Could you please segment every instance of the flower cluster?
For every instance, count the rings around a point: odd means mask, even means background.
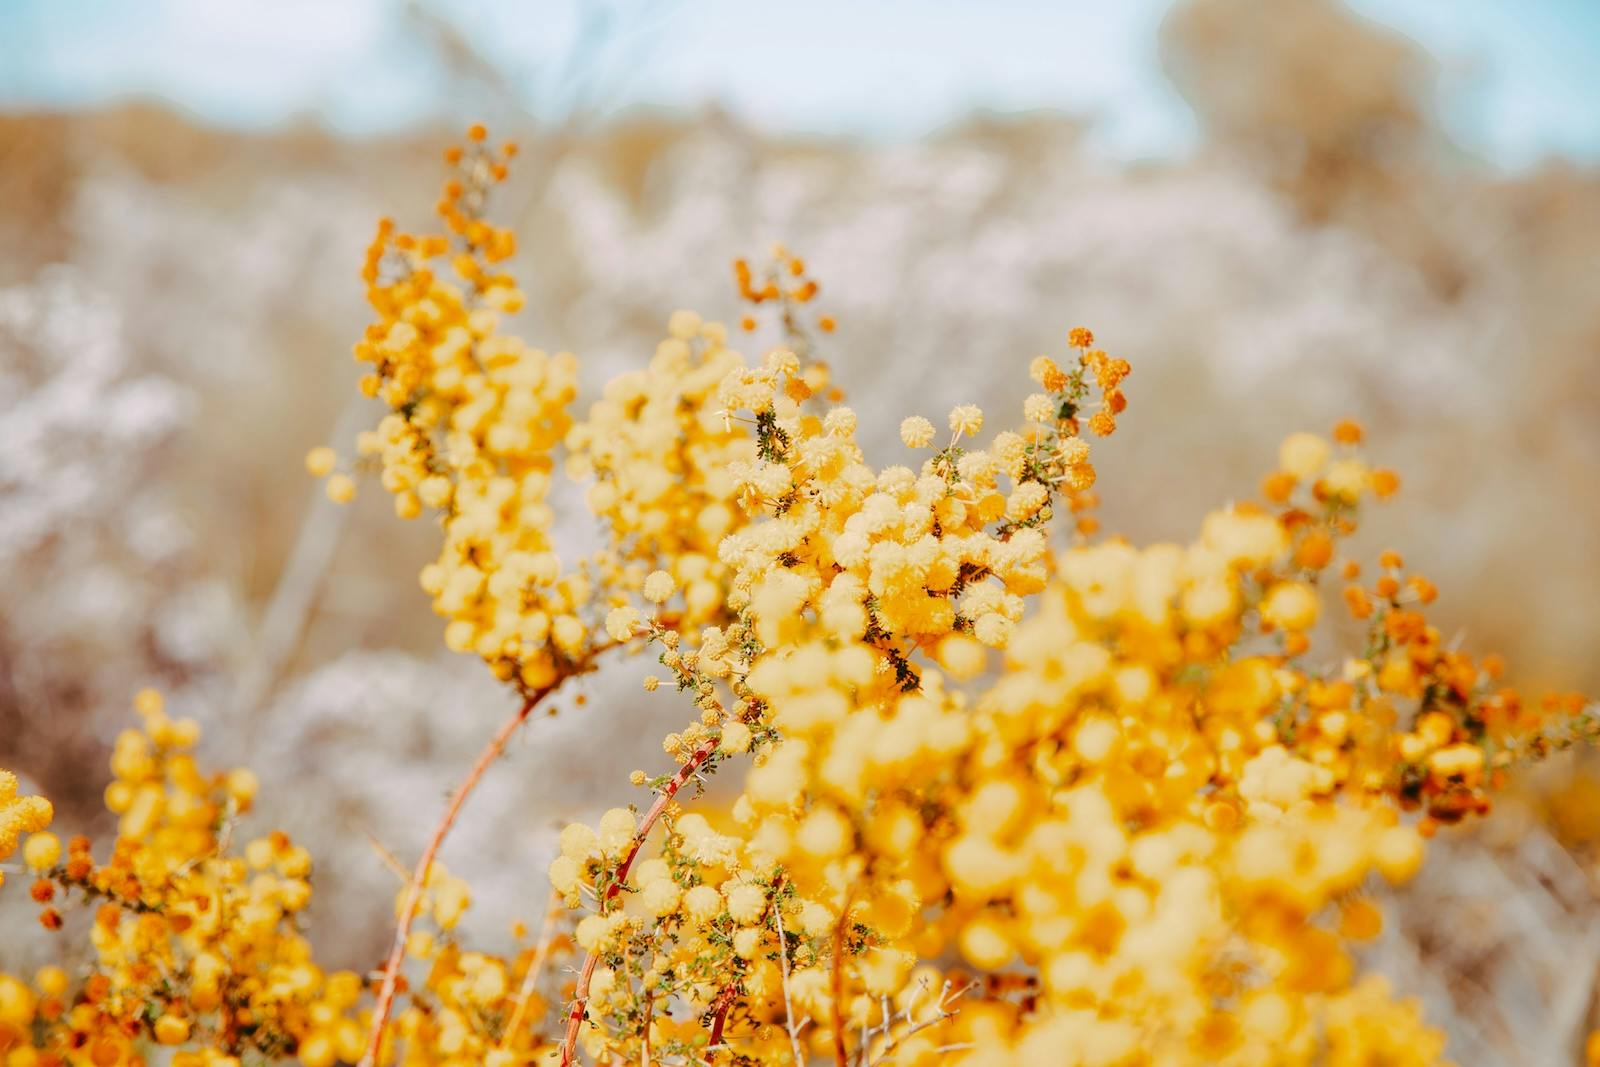
[[[743,361],[728,345],[727,329],[691,313],[678,313],[668,324],[668,334],[645,367],[613,378],[587,418],[568,433],[568,470],[574,477],[591,482],[586,496],[591,510],[607,524],[612,542],[606,555],[608,584],[618,590],[640,592],[645,573],[668,566],[683,590],[683,620],[706,624],[722,618],[727,575],[716,548],[742,518],[731,504],[735,487],[734,470],[756,458],[754,442],[715,411],[714,396],[723,378]]]
[[[500,331],[522,298],[501,268],[514,242],[483,215],[508,158],[474,128],[438,206],[447,233],[419,238],[383,224],[364,273],[378,318],[355,350],[373,369],[362,388],[389,408],[347,472],[329,447],[306,457],[338,501],[373,467],[404,518],[436,514],[442,549],[421,575],[452,648],[477,654],[524,699],[466,776],[396,898],[395,946],[371,979],[317,967],[297,921],[311,900],[311,859],[280,833],[230,847],[257,785],[246,770],[207,776],[189,754],[199,730],[141,694],[144,728],[118,740],[106,802],[122,821],[108,860],[43,832],[50,809],[0,774],[0,860],[22,846],[46,928],[65,926],[59,900],[78,893],[95,904],[88,973],[0,979],[0,1047],[9,1066],[141,1063],[149,1045],[174,1045],[180,1067],[271,1061],[509,1067],[579,1063],[852,1065],[1435,1064],[1445,1050],[1413,1003],[1359,967],[1356,948],[1383,927],[1370,887],[1410,880],[1436,827],[1480,812],[1515,765],[1600,735],[1593,709],[1575,694],[1528,702],[1502,683],[1503,664],[1448,646],[1426,614],[1438,590],[1387,551],[1369,576],[1350,546],[1365,507],[1399,489],[1395,474],[1367,464],[1356,424],[1287,439],[1257,498],[1213,511],[1187,542],[1140,546],[1098,534],[1091,441],[1116,430],[1131,369],[1080,327],[1028,368],[1038,388],[1010,420],[958,405],[940,428],[920,414],[899,421],[902,462],[871,466],[820,350],[834,329],[803,262],[780,247],[764,271],[736,263],[746,336],[773,325],[779,340],[748,361],[722,325],[679,310],[650,360],[611,382],[581,422],[571,418],[576,366]],[[562,830],[543,931],[505,956],[470,948],[457,933],[472,891],[435,859],[469,794],[536,706],[601,654],[652,650],[665,671],[644,689],[682,694],[694,710],[663,742],[669,768],[631,776],[652,798]],[[583,484],[606,544],[573,567],[553,552],[551,490],[558,470]],[[741,782],[726,800],[693,802],[711,773],[732,768]]]
[[[444,531],[439,557],[419,579],[446,623],[445,641],[454,650],[476,652],[501,676],[531,690],[547,685],[586,650],[590,629],[579,616],[591,595],[591,583],[582,573],[563,568],[549,537],[554,515],[547,500],[555,463],[553,451],[572,425],[567,408],[576,393],[576,361],[568,354],[550,355],[500,331],[501,317],[519,310],[524,298],[500,266],[516,250],[513,233],[484,221],[485,206],[516,148],[488,149],[482,127],[472,128],[467,146],[446,153],[456,173],[446,184],[438,208],[447,233],[421,236],[400,232],[385,219],[362,272],[377,318],[354,349],[357,359],[373,365],[361,388],[392,409],[375,430],[362,433],[357,452],[378,463],[400,518],[415,518],[427,509],[439,515]],[[350,500],[355,484],[343,473],[330,475],[327,492],[337,501]],[[336,458],[324,447],[306,457],[312,474],[331,473]]]
[[[730,713],[668,741],[683,763],[641,824],[626,808],[566,831],[551,879],[569,901],[595,901],[577,936],[593,961],[576,1044],[596,1056],[721,1054],[730,1062],[791,1062],[809,1057],[936,1062],[960,1048],[966,1063],[1051,1061],[1069,1047],[1099,1050],[1084,1062],[1119,1063],[1155,1053],[1174,1062],[1261,1062],[1266,1048],[1299,1048],[1308,1062],[1331,1044],[1353,1063],[1401,1050],[1425,1063],[1440,1045],[1411,1008],[1355,974],[1348,943],[1377,933],[1379,917],[1361,892],[1369,873],[1404,882],[1421,862],[1421,835],[1399,818],[1415,792],[1393,688],[1350,663],[1336,679],[1301,665],[1319,604],[1316,583],[1364,497],[1391,487],[1352,458],[1336,493],[1319,470],[1301,469],[1307,498],[1298,509],[1241,505],[1209,516],[1194,543],[1137,549],[1115,540],[1055,550],[1011,508],[982,504],[971,474],[1007,445],[950,454],[981,427],[981,412],[958,408],[951,416],[952,444],[913,472],[845,473],[860,453],[847,450],[827,491],[811,475],[839,418],[774,420],[784,448],[765,462],[790,474],[752,502],[761,516],[723,542],[748,637],[734,659],[712,629],[689,665],[660,615],[645,628],[668,648],[662,658],[703,701],[725,685]],[[718,820],[682,811],[674,798],[685,777],[755,748],[743,793]],[[780,403],[783,354],[725,384],[760,413]],[[1429,781],[1440,796],[1468,785],[1448,763]],[[947,573],[981,560],[952,604]],[[666,1024],[679,1004],[703,1025],[687,1033]],[[658,854],[639,860],[645,832],[663,823]],[[968,602],[1003,604],[1016,597],[1014,613],[961,611]],[[1412,722],[1445,713],[1418,702]],[[1003,648],[1003,668],[991,672],[989,646]],[[1026,486],[1027,466],[997,472]],[[924,427],[909,425],[910,444],[926,445]]]
[[[194,721],[167,718],[159,694],[146,690],[135,699],[143,726],[117,738],[104,802],[118,818],[118,834],[104,863],[97,860],[86,837],[63,842],[49,832],[33,832],[22,849],[44,928],[77,936],[64,917],[79,900],[87,913],[88,965],[43,967],[30,981],[0,973],[0,1062],[12,1067],[103,1067],[143,1064],[157,1046],[172,1046],[174,1067],[228,1067],[290,1060],[309,1067],[359,1061],[367,1044],[369,982],[359,974],[318,967],[300,924],[312,898],[312,857],[280,831],[240,842],[235,831],[258,793],[255,775],[241,768],[217,775],[201,771],[191,752],[200,735]],[[434,864],[417,910],[430,926],[409,936],[411,955],[430,964],[426,980],[397,1018],[393,1034],[405,1043],[399,1061],[409,1065],[525,1064],[553,1046],[524,1024],[546,1013],[553,991],[539,984],[570,943],[548,924],[541,940],[504,959],[467,950],[453,933],[471,901],[466,884]]]
[[[0,860],[4,860],[13,854],[25,835],[38,835],[28,837],[27,850],[36,854],[51,849],[54,838],[45,831],[53,819],[53,807],[43,796],[18,796],[18,780],[12,772],[0,769]],[[0,871],[0,885],[4,884],[4,873]]]
[[[146,690],[136,698],[143,729],[125,731],[116,741],[105,805],[119,817],[119,833],[106,860],[96,861],[88,840],[77,836],[63,846],[52,834],[35,834],[24,849],[43,926],[59,931],[69,899],[79,897],[91,912],[88,967],[75,975],[48,966],[28,986],[15,978],[0,978],[0,1050],[10,1049],[9,1064],[142,1064],[149,1046],[184,1046],[172,1062],[179,1067],[219,1067],[299,1052],[308,1066],[333,1064],[342,1050],[359,1049],[363,1031],[351,1013],[363,990],[360,977],[348,972],[326,973],[315,965],[298,921],[311,899],[311,857],[281,833],[250,841],[237,853],[233,847],[234,827],[256,798],[257,781],[248,769],[207,775],[190,754],[200,735],[193,720],[170,720],[157,693]]]
[[[451,876],[441,864],[432,865],[420,907],[433,929],[414,930],[409,937],[408,956],[428,964],[425,988],[396,1017],[393,1032],[401,1050],[396,1062],[408,1065],[483,1065],[502,1067],[538,1061],[553,1048],[537,1027],[524,1026],[552,1013],[552,992],[539,986],[553,956],[566,953],[571,941],[553,942],[548,923],[544,937],[505,958],[468,949],[452,934],[470,903],[470,891],[465,882]],[[341,1049],[341,1062],[356,1062],[361,1050]],[[385,1046],[385,1058],[394,1053],[395,1045]],[[404,893],[397,900],[397,910],[404,905]]]

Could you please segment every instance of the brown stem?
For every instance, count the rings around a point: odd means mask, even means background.
[[[374,1067],[378,1060],[384,1033],[396,995],[400,970],[405,960],[407,943],[419,901],[435,858],[468,797],[489,768],[503,753],[510,739],[538,705],[568,678],[585,670],[593,656],[589,657],[552,683],[528,694],[520,707],[501,727],[483,750],[452,796],[422,853],[408,883],[393,943],[384,969],[382,982],[373,1013],[366,1051],[360,1063],[362,1067]]]
[[[653,827],[680,789],[716,751],[718,740],[713,738],[703,742],[660,792],[638,827],[629,850],[617,867],[612,879],[600,902],[601,909],[623,889],[631,866]],[[573,1003],[570,1009],[562,1049],[561,1066],[570,1067],[574,1061],[575,1048],[585,1012],[590,981],[600,959],[596,953],[590,952],[586,958],[579,976]]]

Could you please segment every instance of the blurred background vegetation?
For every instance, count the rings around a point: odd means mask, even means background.
[[[967,401],[1010,412],[1028,390],[1025,364],[1081,323],[1135,367],[1124,430],[1101,452],[1104,523],[1136,540],[1187,538],[1206,507],[1252,492],[1284,433],[1356,416],[1406,487],[1369,525],[1369,547],[1397,547],[1444,590],[1438,617],[1467,643],[1506,652],[1519,684],[1600,690],[1600,111],[1600,9],[1588,4],[1343,6],[1333,0],[1138,0],[1114,16],[1080,5],[889,3],[867,15],[843,3],[752,16],[743,4],[614,3],[116,4],[14,0],[0,14],[0,760],[55,797],[67,830],[103,829],[101,768],[136,687],[155,684],[205,725],[215,761],[250,761],[268,785],[259,819],[304,839],[319,859],[317,922],[338,964],[371,960],[385,936],[393,879],[376,845],[410,861],[447,790],[508,704],[476,663],[449,658],[414,579],[434,532],[397,522],[374,484],[347,510],[326,503],[300,463],[312,444],[349,445],[366,419],[348,350],[365,320],[357,269],[378,214],[424,224],[443,147],[470,118],[522,143],[525,157],[494,210],[518,229],[529,341],[579,353],[589,387],[646,359],[673,308],[737,317],[729,261],[781,239],[806,256],[840,325],[827,354],[862,419],[871,459],[890,460],[898,418]],[[1425,1000],[1462,1064],[1572,1063],[1597,1011],[1600,803],[1594,761],[1565,758],[1468,839],[1441,838],[1422,882],[1404,893],[1374,961]],[[626,771],[660,761],[654,738],[681,715],[624,670],[585,681],[585,704],[533,728],[479,795],[444,859],[479,889],[483,930],[539,912],[552,826],[626,796]],[[49,944],[0,922],[0,956],[8,966]],[[562,535],[579,549],[590,522],[572,508]]]

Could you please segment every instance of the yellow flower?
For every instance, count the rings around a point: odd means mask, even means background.
[[[351,478],[342,474],[334,474],[325,481],[325,491],[328,499],[337,504],[347,504],[355,497],[355,484]]]
[[[669,574],[661,570],[656,570],[646,577],[643,587],[643,595],[645,599],[653,603],[660,604],[671,598],[675,590],[675,583]]]
[[[1300,480],[1311,480],[1321,473],[1330,456],[1331,448],[1326,439],[1304,432],[1292,434],[1283,441],[1279,451],[1279,468]]]
[[[33,833],[28,839],[23,850],[24,861],[32,870],[41,871],[53,867],[59,859],[61,852],[60,841],[55,835],[47,832]]]
[[[315,477],[324,477],[331,473],[337,460],[336,454],[332,448],[325,446],[319,446],[310,450],[305,457],[305,466],[308,473]]]
[[[720,749],[727,754],[736,755],[748,751],[752,738],[751,730],[743,722],[731,721],[722,725],[719,745]]]
[[[1262,604],[1261,610],[1263,619],[1276,626],[1291,630],[1306,630],[1316,622],[1319,604],[1314,590],[1303,581],[1279,582],[1269,590]]]
[[[611,610],[607,615],[605,622],[606,631],[613,640],[623,642],[632,638],[641,621],[638,611],[632,607],[622,606]]]
[[[190,1033],[190,1024],[186,1019],[169,1013],[161,1016],[155,1021],[153,1029],[157,1042],[163,1045],[179,1045],[188,1040]]]
[[[960,405],[951,410],[949,417],[949,425],[951,430],[958,435],[975,436],[981,429],[983,422],[983,412],[975,405]]]
[[[932,442],[934,434],[934,428],[931,422],[920,416],[912,416],[904,419],[900,425],[899,434],[902,441],[909,448],[924,448]]]

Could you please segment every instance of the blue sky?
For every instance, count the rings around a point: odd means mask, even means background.
[[[828,134],[912,137],[979,106],[1009,110],[1060,108],[1095,117],[1094,146],[1111,158],[1132,159],[1181,153],[1195,137],[1191,116],[1160,74],[1155,33],[1170,0],[1047,3],[1040,0],[809,0],[801,6],[738,0],[611,0],[617,33],[582,71],[609,110],[641,103],[688,109],[711,100],[768,128]],[[81,106],[132,93],[159,95],[212,122],[264,126],[311,112],[346,133],[380,132],[435,113],[442,106],[436,68],[409,30],[403,0],[0,0],[0,105]],[[1506,167],[1523,167],[1553,153],[1600,162],[1600,0],[1348,0],[1355,9],[1412,37],[1441,60],[1450,130],[1468,146]],[[577,0],[424,0],[496,61],[534,111],[556,117],[570,105],[574,80],[562,66],[579,28]],[[484,101],[456,101],[456,111],[483,110]]]

